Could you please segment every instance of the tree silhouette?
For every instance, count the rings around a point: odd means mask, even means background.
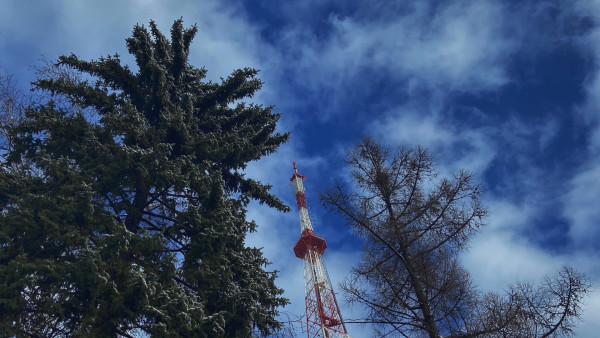
[[[407,149],[402,147],[395,154],[370,139],[364,139],[349,153],[347,162],[353,170],[352,175],[355,191],[347,193],[339,186],[321,193],[320,198],[324,205],[346,218],[348,224],[364,239],[365,247],[361,261],[353,270],[352,277],[342,285],[350,301],[362,304],[369,310],[369,317],[361,322],[375,323],[378,335],[399,335],[409,337],[535,337],[568,336],[572,333],[573,322],[581,313],[581,300],[590,287],[584,276],[565,266],[555,278],[546,278],[543,284],[536,288],[532,284],[520,283],[510,286],[506,295],[493,293],[481,294],[472,283],[468,272],[460,266],[458,255],[466,246],[470,238],[483,226],[487,211],[480,201],[482,192],[479,185],[473,184],[472,174],[461,170],[450,178],[437,179],[433,160],[425,148]]]
[[[264,270],[268,263],[260,249],[245,247],[245,234],[258,226],[246,218],[246,208],[251,198],[282,211],[289,209],[269,192],[270,187],[243,175],[247,163],[274,152],[289,136],[274,132],[279,116],[266,107],[246,102],[262,86],[255,69],[238,69],[219,83],[204,81],[206,70],[189,65],[188,58],[197,27],[184,29],[181,19],[172,25],[170,40],[161,33],[153,21],[148,29],[137,24],[127,42],[128,52],[136,57],[136,71],[121,63],[118,55],[85,62],[74,55],[60,57],[56,66],[45,70],[33,85],[45,98],[26,109],[23,121],[6,129],[11,143],[0,171],[0,330],[9,336],[131,336],[138,331],[157,336],[242,337],[257,332],[265,336],[282,326],[276,319],[279,307],[287,303],[275,285],[276,272]],[[18,164],[23,170],[8,170]]]

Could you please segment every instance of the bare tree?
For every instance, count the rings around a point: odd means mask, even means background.
[[[287,311],[281,311],[278,320],[282,324],[280,328],[274,331],[270,336],[271,337],[294,338],[300,336],[301,337],[306,335],[306,319],[305,315],[300,315]],[[252,337],[260,337],[260,332],[256,332]]]
[[[43,92],[27,92],[20,89],[12,74],[0,74],[0,163],[5,170],[10,170],[15,171],[23,168],[16,163],[8,164],[5,157],[14,149],[15,135],[14,129],[23,121],[26,116],[27,109],[34,105],[38,105],[52,101],[55,106],[71,111],[82,110],[82,107],[75,107],[66,96],[59,93],[54,93],[50,94]],[[56,61],[50,60],[43,56],[40,59],[40,65],[33,67],[35,73],[38,77],[75,83],[82,80],[82,73],[70,68],[56,64]],[[92,119],[95,111],[88,108],[86,112]]]
[[[13,143],[12,138],[9,134],[9,130],[23,119],[25,108],[29,103],[29,98],[26,94],[19,90],[11,75],[0,75],[0,157],[3,161],[8,152],[13,148]]]
[[[582,296],[589,288],[585,278],[570,268],[564,268],[555,279],[547,278],[541,287],[535,288],[530,284],[521,283],[511,286],[506,296],[493,293],[482,294],[475,288],[467,271],[459,265],[458,254],[483,224],[488,210],[479,202],[482,192],[479,185],[473,183],[473,175],[465,171],[460,171],[450,178],[438,179],[434,169],[434,161],[425,148],[400,149],[394,154],[370,139],[365,139],[348,154],[347,162],[353,169],[352,176],[356,191],[348,193],[339,186],[321,193],[320,200],[331,210],[345,217],[348,224],[366,241],[361,262],[353,270],[352,277],[342,285],[350,301],[362,304],[368,308],[370,316],[361,322],[374,323],[379,336],[432,337],[460,337],[569,336],[575,318],[579,317]]]

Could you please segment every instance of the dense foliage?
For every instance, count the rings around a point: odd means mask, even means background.
[[[347,163],[351,166],[355,190],[347,192],[339,186],[320,195],[321,199],[327,206],[347,219],[347,223],[365,240],[365,247],[362,259],[353,271],[352,277],[342,286],[349,300],[364,305],[370,316],[361,322],[375,324],[378,336],[432,337],[551,337],[572,335],[573,322],[581,313],[582,298],[590,287],[585,277],[566,266],[555,277],[546,279],[538,286],[522,282],[508,287],[505,295],[479,292],[471,280],[469,273],[461,266],[459,255],[476,232],[483,226],[487,211],[481,202],[481,189],[473,180],[472,174],[462,170],[451,177],[438,180],[433,159],[424,148],[409,149],[403,148],[394,153],[370,139],[365,139],[349,152]]]
[[[0,331],[12,336],[129,336],[141,332],[159,336],[214,336],[243,337],[258,333],[266,335],[281,326],[276,320],[277,308],[287,303],[274,283],[276,273],[264,269],[268,263],[259,249],[244,246],[245,233],[255,230],[256,224],[246,219],[246,207],[252,198],[284,212],[288,208],[269,192],[269,186],[246,177],[242,172],[248,163],[274,152],[289,136],[274,132],[279,116],[271,108],[244,102],[262,87],[255,69],[239,69],[219,84],[203,80],[207,71],[188,64],[190,45],[198,28],[184,29],[181,19],[172,25],[170,41],[151,22],[149,29],[136,25],[126,45],[136,59],[137,72],[121,64],[118,55],[85,62],[74,55],[60,57],[54,70],[34,83],[34,87],[49,98],[28,108],[22,121],[10,125],[0,176]]]

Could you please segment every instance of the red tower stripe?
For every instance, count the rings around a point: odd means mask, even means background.
[[[305,195],[302,191],[298,191],[298,192],[296,195],[297,205],[299,210],[302,208],[307,208],[306,204],[306,200]]]

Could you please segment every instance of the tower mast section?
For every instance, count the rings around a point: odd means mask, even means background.
[[[318,236],[314,232],[308,212],[303,181],[307,177],[297,172],[297,164],[293,162],[294,172],[290,180],[293,184],[300,219],[301,235],[294,247],[294,252],[296,256],[304,261],[305,299],[306,308],[307,334],[308,338],[320,337],[325,338],[349,338],[324,262],[322,256],[327,247],[324,239]]]

